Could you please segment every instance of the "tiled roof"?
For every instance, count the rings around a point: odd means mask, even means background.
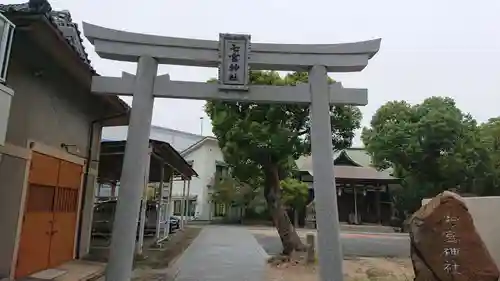
[[[363,167],[368,167],[372,165],[372,163],[371,156],[367,153],[365,149],[361,148],[350,148],[337,152],[333,153],[335,154],[335,160],[342,152],[346,153],[349,158],[358,164]]]
[[[351,160],[357,164],[362,167],[372,167],[372,163],[371,156],[367,153],[365,149],[361,148],[349,148],[342,150],[334,152],[334,161],[344,152]],[[312,155],[304,155],[299,158],[296,162],[297,166],[299,167],[303,166],[306,161],[312,161]],[[390,168],[384,171],[392,174],[392,169]]]
[[[81,60],[87,67],[91,75],[98,75],[95,69],[92,67],[91,62],[85,49],[83,44],[83,40],[77,24],[72,21],[70,12],[66,10],[60,11],[53,11],[50,3],[46,0],[29,0],[29,2],[21,4],[0,4],[0,13],[16,15],[18,14],[23,15],[40,15],[45,16],[52,25],[60,32],[61,36],[65,38],[70,47],[79,56]],[[119,104],[124,110],[128,111],[131,108],[122,100],[117,96],[115,97],[109,97],[105,98],[108,99]]]
[[[346,153],[348,157],[354,161],[356,163],[363,167],[367,167],[371,166],[371,157],[364,150],[358,149],[362,152],[361,153],[357,152],[353,153],[350,152],[353,150],[359,150],[357,149],[346,149],[344,150],[334,151],[333,156],[333,161],[335,161],[342,153]],[[305,167],[311,166],[312,168],[312,156],[310,155],[304,155],[297,159],[296,162],[297,167],[298,165],[299,170],[304,169],[305,169]]]
[[[90,61],[83,45],[83,40],[77,25],[72,20],[70,12],[66,10],[62,11],[53,11],[49,2],[45,0],[31,0],[27,3],[19,4],[0,4],[0,12],[5,13],[14,13],[33,14],[44,15],[61,33],[73,49],[80,57],[83,62],[88,66],[90,71],[94,74],[96,74],[95,69],[91,66]]]
[[[381,180],[392,180],[397,179],[390,175],[390,170],[380,171],[371,166],[371,157],[365,150],[356,148],[354,149],[348,149],[340,151],[334,153],[334,162],[343,152],[352,160],[360,166],[351,166],[335,165],[335,177],[345,179],[358,179]],[[312,156],[308,155],[309,156],[303,156],[296,160],[296,164],[300,172],[301,171],[307,172],[311,175],[313,175],[312,160]]]

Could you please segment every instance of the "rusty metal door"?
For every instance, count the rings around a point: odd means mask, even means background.
[[[24,216],[15,275],[17,277],[23,277],[42,270],[59,265],[74,258],[75,237],[77,226],[78,200],[83,167],[79,165],[42,154],[33,152],[29,173],[29,184],[27,196],[26,210]]]
[[[53,212],[54,211],[53,235],[51,244],[49,260],[49,264],[52,268],[70,260],[74,258],[75,237],[77,226],[78,202],[78,197],[81,184],[81,179],[83,170],[82,166],[65,161],[61,161],[60,166],[58,182],[55,195]]]
[[[54,215],[53,210],[53,204],[59,173],[60,160],[38,153],[33,153],[29,172],[28,187],[25,213],[23,219],[15,276],[18,277],[26,276],[35,272],[48,268],[49,262],[49,257]]]

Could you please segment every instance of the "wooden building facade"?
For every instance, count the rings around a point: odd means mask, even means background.
[[[399,187],[399,180],[391,175],[389,170],[383,171],[379,171],[370,166],[371,160],[370,156],[362,149],[347,149],[334,154],[335,175],[338,200],[339,218],[340,222],[352,224],[370,224],[389,225],[394,213],[391,191]],[[300,172],[300,179],[309,184],[310,203],[306,212],[309,219],[314,221],[314,196],[313,181],[312,160],[312,156],[305,156],[297,160],[297,165]]]

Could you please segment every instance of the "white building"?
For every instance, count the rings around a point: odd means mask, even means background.
[[[151,126],[150,139],[160,141],[167,142],[175,149],[179,152],[183,151],[195,143],[199,141],[204,138],[202,135],[195,134],[172,129],[156,126]],[[102,135],[102,139],[111,141],[126,140],[127,136],[128,128],[127,126],[119,126],[115,127],[108,127],[103,131]]]
[[[198,173],[199,177],[191,180],[189,191],[191,203],[192,216],[199,220],[210,220],[213,215],[210,200],[209,189],[216,172],[222,173],[226,168],[221,150],[218,145],[216,137],[204,136],[157,126],[151,126],[150,139],[167,142],[183,156],[188,162],[192,162],[194,170]],[[181,208],[181,201],[184,183],[181,181],[175,181],[173,185],[172,196],[172,203],[171,207],[174,215],[180,214]],[[119,127],[108,127],[103,130],[102,139],[107,140],[126,140],[128,127],[124,126]]]

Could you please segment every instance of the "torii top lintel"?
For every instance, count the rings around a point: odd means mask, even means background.
[[[156,58],[160,64],[212,67],[217,67],[219,63],[219,41],[192,39],[160,36],[128,32],[106,28],[84,22],[83,26],[84,34],[95,47],[96,53],[103,58],[121,61],[137,62],[140,56],[146,55]],[[326,66],[328,72],[355,72],[363,70],[368,65],[368,60],[376,54],[380,47],[381,39],[367,41],[337,44],[280,44],[252,43],[249,64],[252,69],[261,70],[304,71],[314,65],[321,65]]]

